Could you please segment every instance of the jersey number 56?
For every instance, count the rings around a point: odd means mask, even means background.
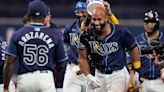
[[[32,44],[25,44],[24,49],[24,53],[23,54],[24,56],[23,61],[28,65],[32,65],[37,64],[39,66],[45,66],[48,62],[48,57],[47,52],[48,54],[49,50],[45,45],[39,45],[39,46]]]

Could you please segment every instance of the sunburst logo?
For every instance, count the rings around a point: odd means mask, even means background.
[[[101,47],[100,46],[97,42],[97,44],[94,45],[96,46],[93,46],[97,49]]]
[[[79,39],[78,38],[75,34],[73,37],[73,41],[75,42]]]

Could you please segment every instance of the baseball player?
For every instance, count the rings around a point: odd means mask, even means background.
[[[55,28],[58,29],[60,27],[54,23],[51,22],[51,12],[50,8],[46,5],[46,13],[47,17],[46,15],[44,24],[49,27],[51,28]]]
[[[59,29],[59,26],[54,23],[51,22],[51,12],[50,8],[46,5],[45,4],[46,11],[46,15],[44,24],[48,27],[55,29],[55,31],[58,31],[60,36],[63,36],[63,32],[62,34],[60,27]],[[62,92],[63,84],[64,76],[65,72],[65,68],[64,71],[63,70],[61,76],[57,82],[55,82],[56,90],[58,92]],[[25,25],[28,25],[30,20],[29,18],[29,14],[27,12],[23,18],[23,20],[22,20]],[[66,69],[66,66],[65,67]]]
[[[144,54],[142,49],[143,45],[145,47],[151,47],[151,41],[154,40],[164,43],[164,35],[163,33],[159,31],[159,17],[157,12],[153,11],[148,11],[150,12],[146,12],[144,16],[144,26],[145,32],[141,34],[136,38],[141,50],[141,55],[142,53],[141,60],[141,66],[142,66],[139,71],[139,75],[142,82],[142,86],[141,91],[144,92],[162,92],[164,89],[164,84],[160,78],[160,71],[159,67],[153,62],[157,59],[154,58],[156,57],[154,53],[151,54],[151,53]]]
[[[19,92],[56,92],[54,81],[53,72],[55,67],[56,73],[55,81],[56,80],[57,80],[60,73],[60,71],[62,71],[64,67],[63,66],[64,61],[69,58],[65,55],[65,53],[63,43],[61,37],[52,29],[43,25],[46,16],[45,9],[45,4],[41,1],[38,0],[36,1],[29,2],[28,11],[30,17],[30,21],[28,26],[25,26],[20,29],[14,33],[12,37],[8,47],[6,51],[7,56],[6,57],[6,64],[4,68],[4,92],[8,92],[9,83],[14,65],[16,61],[19,63],[18,79],[17,90]]]
[[[5,50],[7,46],[7,45],[6,41],[4,37],[0,36],[0,92],[3,92],[3,86],[4,88],[3,79],[3,70],[5,59]],[[10,84],[9,92],[15,92],[15,86],[12,80],[11,79],[9,86]]]
[[[136,69],[140,68],[140,64],[139,51],[135,40],[132,36],[128,31],[129,30],[125,27],[120,25],[116,25],[108,23],[108,18],[109,18],[106,13],[104,7],[97,7],[94,11],[92,16],[91,17],[91,28],[82,34],[80,38],[80,42],[86,47],[84,48],[79,49],[80,65],[83,72],[85,74],[88,86],[96,92],[127,92],[127,88],[129,80],[129,74],[126,67],[127,58],[126,57],[126,50],[129,50],[134,61],[133,64]],[[95,77],[90,73],[87,56],[88,52],[96,68]]]
[[[80,25],[81,23],[87,15],[86,10],[86,3],[81,1],[78,1],[76,4],[75,10],[75,14],[77,18],[77,20],[73,23],[69,25],[65,28],[64,35],[64,41],[66,45],[66,50],[69,57],[69,62],[66,69],[66,73],[65,75],[63,88],[63,92],[85,92],[86,90],[86,86],[85,77],[83,73],[81,73],[79,66],[79,60],[77,52],[77,48],[84,46],[79,42],[79,35],[81,34]]]
[[[61,37],[63,36],[63,32],[61,32],[61,28],[57,25],[56,24],[51,22],[51,12],[50,8],[46,5],[46,15],[47,15],[45,19],[45,23],[44,24],[49,27],[55,29],[55,32],[56,30]],[[63,72],[62,70],[62,72],[59,77],[61,77],[57,80],[59,81],[55,81],[56,91],[59,92],[63,92],[63,84],[66,67],[66,63],[64,66],[64,68],[65,68]],[[54,75],[55,75],[55,74],[54,73]]]

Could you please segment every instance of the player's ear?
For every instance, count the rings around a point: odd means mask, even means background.
[[[109,22],[109,16],[106,15],[105,20],[107,22]]]

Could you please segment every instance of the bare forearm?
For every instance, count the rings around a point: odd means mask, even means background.
[[[55,82],[58,81],[61,76],[60,76],[64,70],[65,68],[65,63],[60,63],[56,66],[55,73]]]
[[[133,59],[133,61],[140,61],[140,55],[138,47],[136,47],[132,49],[131,52],[131,56]]]
[[[8,89],[9,83],[11,79],[14,65],[12,64],[5,64],[4,69],[3,79],[4,83],[4,88],[7,89]]]
[[[157,62],[158,67],[160,68],[164,68],[164,60]]]
[[[139,50],[138,47],[136,47],[132,49],[131,52],[131,56],[133,60],[133,64],[134,68],[138,69],[139,68],[141,67],[140,56]]]
[[[89,73],[90,75],[90,70],[89,65],[87,60],[80,60],[80,67],[83,73],[87,76]]]
[[[80,65],[80,68],[85,75],[88,76],[86,75],[90,74],[90,68],[88,63],[87,54],[87,50],[78,50],[79,57],[80,63],[79,61]]]

